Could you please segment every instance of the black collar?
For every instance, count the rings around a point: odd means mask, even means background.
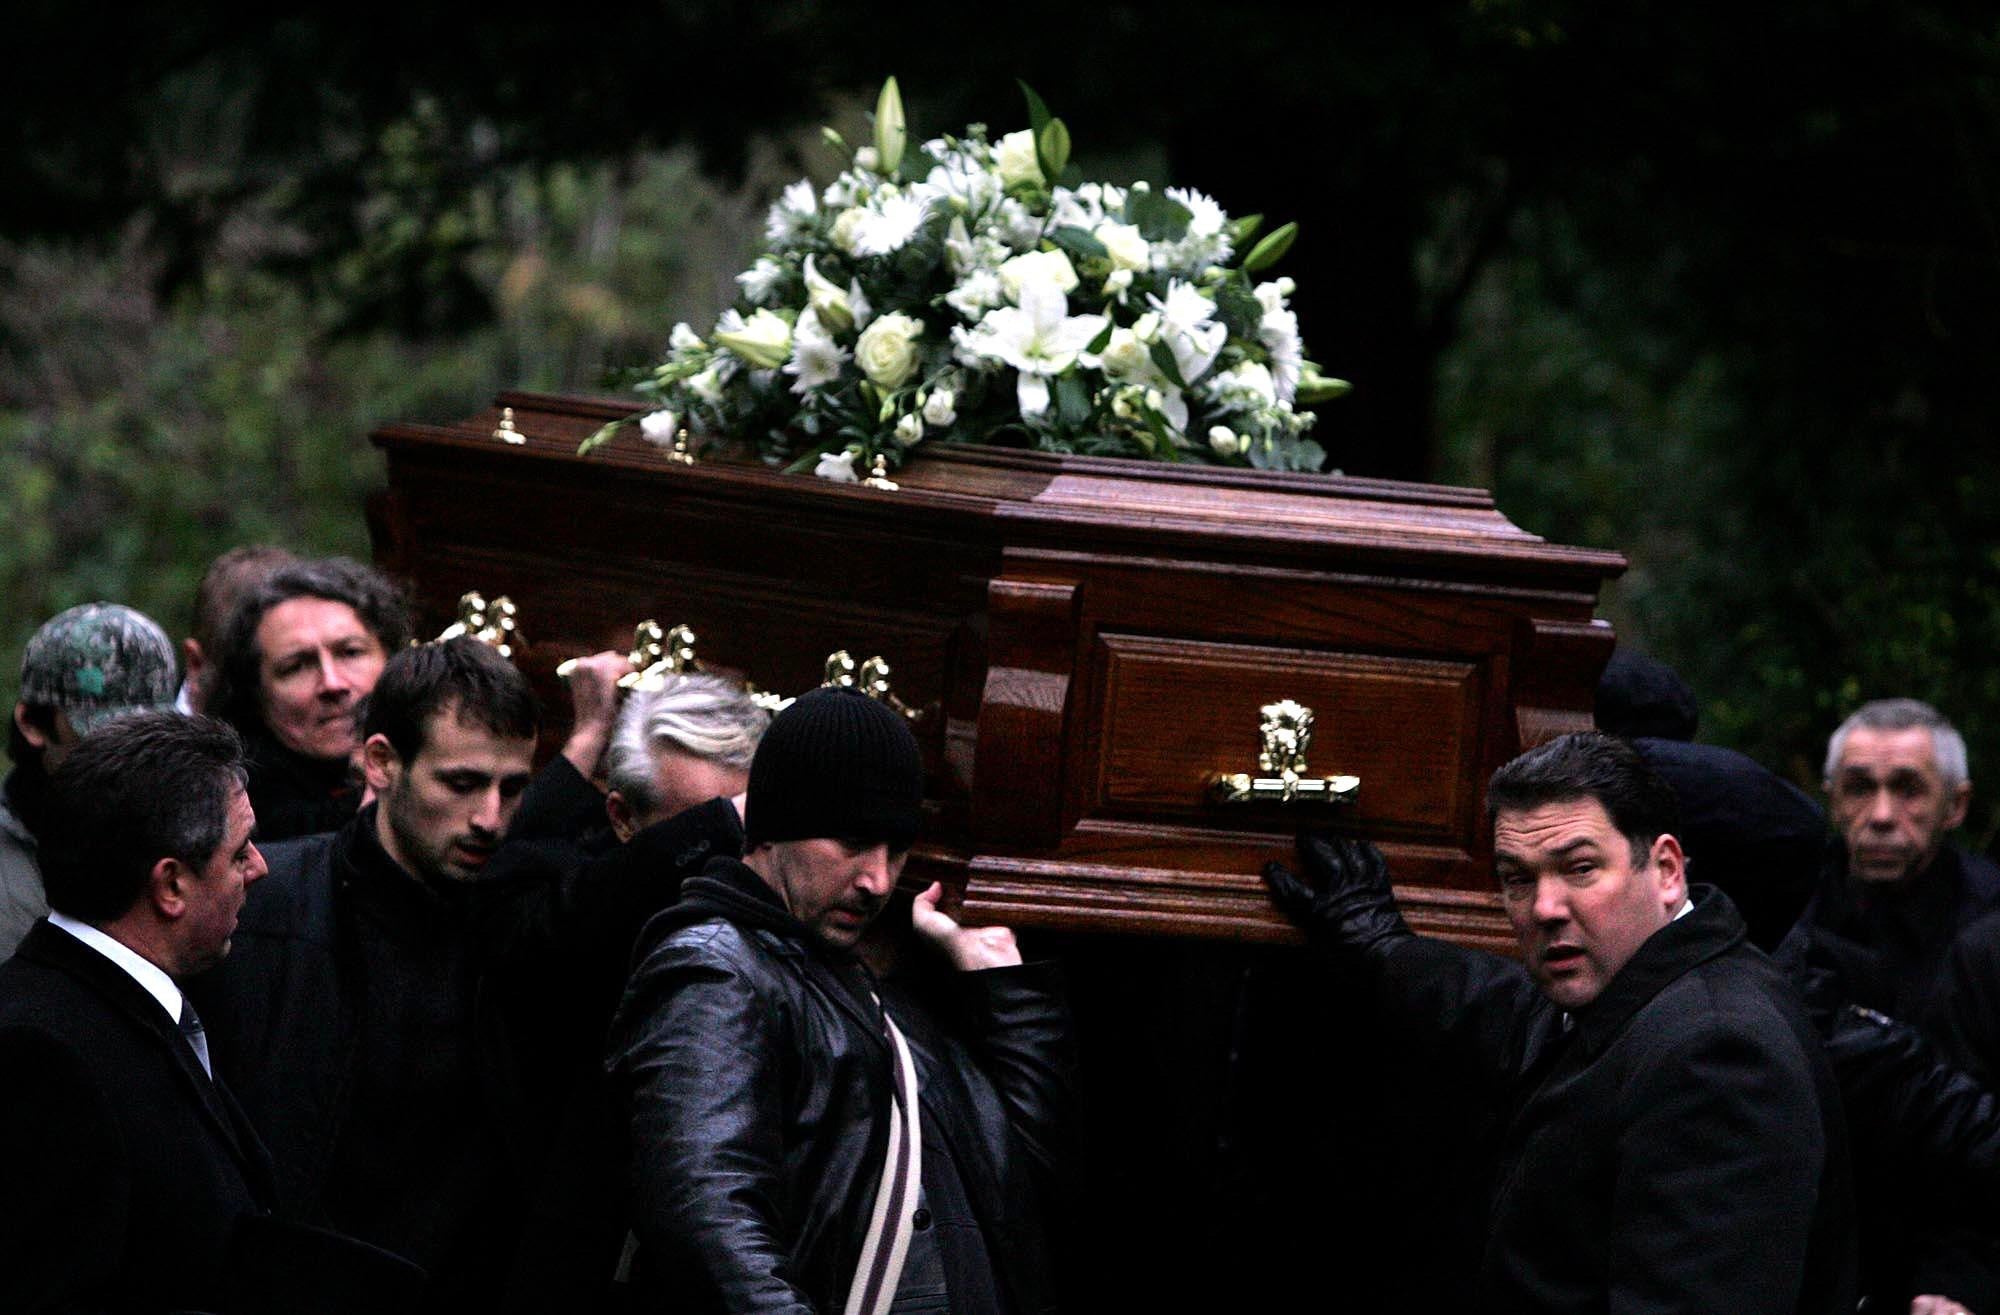
[[[1652,934],[1590,1004],[1575,1012],[1575,1042],[1591,1055],[1602,1052],[1638,1011],[1684,973],[1735,948],[1747,939],[1744,921],[1725,895],[1709,885],[1692,886],[1693,909]]]

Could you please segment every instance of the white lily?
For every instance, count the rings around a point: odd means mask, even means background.
[[[1020,306],[1001,306],[988,314],[972,335],[978,351],[1019,371],[1017,396],[1023,416],[1038,416],[1047,411],[1049,400],[1048,379],[1072,368],[1081,352],[1104,330],[1108,319],[1101,315],[1068,316],[1066,298],[1049,283],[1036,281],[1022,285]]]

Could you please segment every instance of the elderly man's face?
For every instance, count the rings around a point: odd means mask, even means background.
[[[1676,838],[1660,835],[1635,865],[1632,846],[1595,798],[1556,802],[1526,811],[1501,811],[1495,819],[1495,862],[1507,915],[1518,938],[1528,971],[1546,995],[1562,1009],[1577,1009],[1594,1001],[1649,937],[1670,921],[1686,899],[1684,864]]]
[[[1827,784],[1833,818],[1847,845],[1850,871],[1861,882],[1891,884],[1908,880],[1930,867],[1946,832],[1963,823],[1972,789],[1967,781],[1947,789],[1938,768],[1931,730],[1921,727],[1892,730],[1858,727],[1848,734],[1838,766]]]

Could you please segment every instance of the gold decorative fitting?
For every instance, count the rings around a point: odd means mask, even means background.
[[[458,620],[441,632],[434,642],[441,642],[460,637],[469,637],[492,646],[501,656],[513,661],[518,648],[525,645],[525,638],[518,632],[516,607],[506,595],[497,596],[489,603],[477,590],[462,594],[458,606]]]
[[[688,430],[684,427],[679,429],[667,458],[674,463],[690,466],[697,464],[697,459],[690,447]]]
[[[500,421],[491,436],[510,445],[522,445],[526,443],[526,436],[516,428],[513,407],[503,407]]]
[[[635,626],[633,647],[627,656],[633,670],[620,677],[616,683],[619,688],[631,690],[657,690],[665,685],[667,677],[701,669],[695,654],[696,635],[691,628],[683,624],[664,631],[656,620],[648,619]],[[583,659],[571,658],[556,667],[558,677],[567,679]]]
[[[886,456],[877,453],[873,461],[870,475],[863,482],[866,486],[884,491],[899,491],[900,485],[888,477]]]
[[[823,687],[855,688],[870,697],[884,703],[909,720],[915,721],[921,718],[922,710],[909,708],[893,693],[890,683],[890,666],[880,655],[872,656],[857,664],[847,651],[841,650],[829,655],[826,663]]]
[[[1353,802],[1358,792],[1360,777],[1349,775],[1311,776],[1307,760],[1315,723],[1314,710],[1288,698],[1262,707],[1259,732],[1261,747],[1256,764],[1265,775],[1246,773],[1214,773],[1209,779],[1209,792],[1215,801],[1225,803],[1270,802],[1283,804],[1292,802],[1334,804]]]
[[[618,683],[621,688],[652,691],[663,688],[669,678],[702,669],[695,653],[696,633],[683,623],[663,633],[657,622],[649,620],[640,624],[635,633],[635,647],[629,658],[637,670],[621,678]]]

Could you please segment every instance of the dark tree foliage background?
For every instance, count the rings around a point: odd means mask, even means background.
[[[1358,390],[1323,417],[1321,437],[1348,471],[1489,485],[1511,517],[1539,534],[1625,550],[1634,568],[1605,601],[1623,636],[1679,666],[1704,697],[1705,733],[1811,782],[1826,729],[1859,698],[1900,691],[1934,698],[1968,729],[1976,765],[2000,763],[2000,551],[1995,389],[2000,370],[2000,23],[1986,5],[1825,0],[1714,5],[1487,0],[1380,5],[1017,4],[993,7],[669,4],[601,9],[357,5],[320,9],[109,7],[28,0],[6,19],[15,59],[0,96],[15,141],[0,170],[0,663],[50,611],[95,596],[126,598],[181,628],[195,576],[213,551],[248,538],[365,552],[358,502],[380,473],[364,434],[385,418],[463,415],[501,386],[595,387],[605,367],[648,359],[676,318],[699,322],[725,302],[764,203],[789,177],[833,168],[814,128],[832,119],[853,136],[883,74],[900,75],[914,132],[1025,122],[1014,78],[1026,78],[1070,124],[1086,171],[1190,185],[1304,230],[1287,263],[1312,354]]]

